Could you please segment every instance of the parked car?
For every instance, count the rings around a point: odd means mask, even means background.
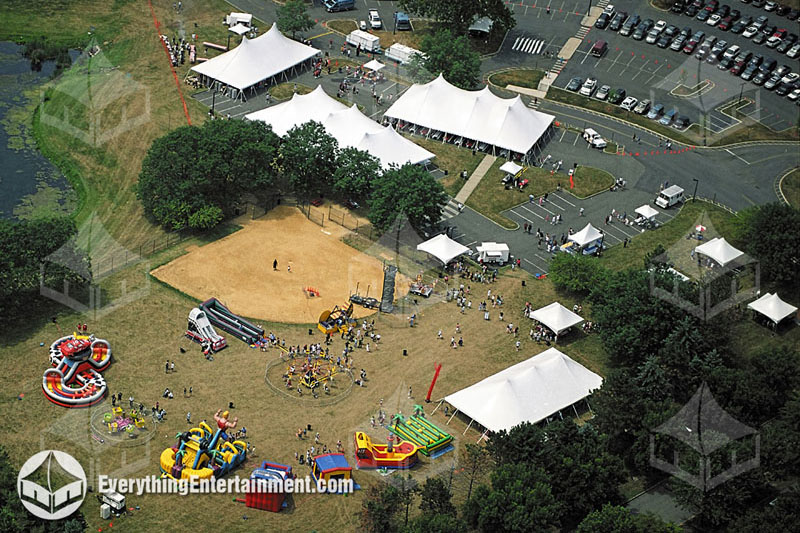
[[[777,48],[778,45],[782,43],[782,38],[776,35],[773,35],[767,39],[765,45],[769,48]]]
[[[791,9],[789,13],[786,16],[787,19],[793,21],[798,20],[800,17],[800,10],[796,9]]]
[[[642,20],[638,14],[635,14],[628,18],[625,22],[619,32],[623,36],[629,36],[639,24]]]
[[[781,76],[777,74],[773,73],[771,75],[763,85],[765,89],[769,90],[773,90],[780,84],[781,80]]]
[[[785,53],[796,43],[798,39],[798,35],[790,32],[776,48],[776,51],[780,53]]]
[[[629,96],[624,99],[620,105],[621,108],[631,112],[638,102],[637,98]]]
[[[370,9],[368,12],[368,16],[371,29],[382,29],[382,21],[380,15],[376,9]]]
[[[766,58],[759,67],[759,70],[765,72],[769,73],[773,71],[777,65],[777,61],[773,58]]]
[[[758,26],[752,25],[751,25],[744,30],[742,34],[743,38],[751,38],[757,34],[759,30]]]
[[[748,64],[748,65],[741,74],[741,78],[746,81],[750,81],[754,77],[758,71],[757,65]]]
[[[766,1],[767,0],[753,0],[752,2],[752,6],[758,8],[762,8],[764,5]]]
[[[764,8],[765,11],[771,12],[776,10],[778,6],[778,3],[770,0],[765,3]]]
[[[711,49],[710,53],[713,55],[718,55],[724,52],[730,44],[725,40],[719,40],[714,43]]]
[[[792,92],[787,95],[787,98],[791,101],[798,101],[799,98],[800,100],[800,87],[796,87],[796,88],[792,90]]]
[[[620,29],[627,18],[628,17],[627,12],[621,11],[614,16],[609,25],[609,30],[616,31]]]
[[[633,110],[635,114],[643,115],[648,112],[650,107],[651,103],[649,99],[642,99],[636,106]]]
[[[735,23],[730,29],[731,33],[737,34],[741,34],[746,28],[748,26],[752,23],[752,17],[747,16],[747,17],[742,18]]]
[[[584,80],[580,77],[573,77],[567,85],[566,88],[568,91],[578,92],[583,84]]]
[[[688,37],[683,34],[679,34],[675,39],[670,46],[670,49],[674,51],[678,51],[682,49]]]
[[[711,18],[712,14],[712,13],[706,10],[701,10],[694,18],[699,21],[702,22],[706,22]]]
[[[659,20],[654,26],[653,29],[658,30],[656,31],[661,32],[665,30],[667,26],[667,22],[663,20]]]
[[[752,40],[753,43],[759,45],[764,44],[766,41],[768,36],[765,33],[759,32]]]
[[[651,19],[647,19],[640,24],[634,32],[632,36],[634,40],[643,40],[648,32],[651,30],[655,22]]]
[[[717,67],[718,69],[723,70],[727,70],[731,68],[735,63],[735,58],[731,57],[723,57],[720,61]]]
[[[763,85],[769,77],[771,75],[767,72],[764,72],[758,69],[757,72],[753,78],[752,83],[758,86]]]
[[[664,104],[656,104],[651,107],[650,111],[646,115],[647,118],[653,120],[658,120],[664,112]]]
[[[619,88],[612,91],[609,95],[608,99],[609,103],[614,104],[620,104],[626,96],[626,92],[623,88]]]
[[[607,13],[602,13],[598,18],[595,23],[595,27],[599,29],[604,29],[609,25],[610,21],[610,17]]]
[[[727,17],[723,18],[717,26],[717,28],[721,31],[728,31],[732,25],[733,23],[733,17],[729,15]]]
[[[597,91],[595,94],[595,98],[599,100],[606,100],[612,88],[608,85],[602,85]]]
[[[597,84],[597,78],[591,77],[584,82],[579,91],[581,95],[589,97],[593,94],[596,88]]]
[[[741,47],[737,45],[732,45],[726,50],[725,51],[722,56],[723,59],[730,59],[734,58],[738,55],[741,50]]]
[[[705,21],[708,26],[716,26],[722,19],[721,15],[714,13],[716,14],[713,14]]]
[[[800,56],[800,43],[795,43],[786,53],[787,57],[791,59],[794,59]]]
[[[678,116],[675,120],[672,126],[674,129],[681,130],[686,129],[690,124],[690,119],[685,116]]]
[[[667,126],[671,125],[673,121],[677,116],[678,111],[675,107],[669,111],[665,113],[663,117],[658,121],[662,125]]]
[[[656,44],[658,47],[663,49],[669,47],[671,44],[673,39],[670,35],[662,34],[662,35],[658,40]]]
[[[791,11],[791,7],[787,5],[783,4],[778,6],[778,7],[775,11],[776,15],[781,16],[785,16]]]
[[[654,28],[649,31],[645,40],[647,44],[655,44],[659,38],[661,33],[662,32],[658,31]]]

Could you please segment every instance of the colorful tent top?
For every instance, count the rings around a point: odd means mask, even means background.
[[[384,64],[379,61],[375,59],[372,60],[363,65],[364,68],[369,70],[376,71],[376,72],[384,68],[385,66]]]
[[[530,318],[536,320],[544,325],[554,333],[559,334],[571,327],[581,323],[584,319],[559,303],[556,302],[534,311],[531,311]]]
[[[521,171],[523,167],[517,164],[512,161],[508,161],[500,167],[500,171],[505,172],[512,175],[515,175]]]
[[[490,431],[508,430],[524,422],[537,423],[585,398],[602,385],[602,378],[554,348],[550,349],[488,377],[466,388],[445,397],[445,401]]]
[[[398,120],[469,139],[525,155],[550,127],[555,117],[529,108],[522,101],[519,95],[511,99],[502,98],[492,93],[488,86],[478,91],[468,91],[451,85],[441,74],[434,80],[424,85],[416,84],[409,88],[385,113],[385,117]]]
[[[389,126],[382,126],[359,111],[356,105],[349,107],[327,94],[319,85],[310,93],[304,95],[296,94],[288,101],[245,115],[246,120],[258,120],[268,123],[278,135],[283,136],[292,128],[313,120],[321,123],[329,134],[336,139],[340,148],[353,147],[366,151],[379,159],[383,168],[387,169],[392,165],[402,166],[407,163],[418,164],[432,159],[435,155],[402,136]]]
[[[645,204],[635,209],[635,213],[642,215],[645,219],[650,219],[658,215],[660,211],[658,211],[649,205]]]
[[[603,234],[589,223],[581,230],[568,237],[568,240],[575,243],[579,246],[586,246],[603,238]]]
[[[695,248],[695,253],[700,253],[710,258],[722,266],[724,266],[743,255],[743,252],[733,247],[723,238],[715,238]]]
[[[435,257],[445,265],[457,257],[465,253],[469,252],[469,248],[451,239],[445,234],[441,234],[417,245],[417,250],[425,252]]]
[[[191,70],[226,85],[243,90],[283,72],[317,55],[320,51],[284,36],[274,23],[269,31],[254,39],[243,38],[242,43],[235,48],[200,64],[193,66]]]
[[[765,316],[777,324],[792,314],[797,312],[798,308],[783,301],[777,294],[766,293],[758,299],[750,303],[747,307]]]

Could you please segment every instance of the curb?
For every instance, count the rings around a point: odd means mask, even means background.
[[[785,196],[782,190],[782,185],[785,178],[789,175],[795,171],[800,167],[795,166],[790,169],[785,171],[776,181],[775,186],[775,191],[778,199],[790,206],[792,205]]]

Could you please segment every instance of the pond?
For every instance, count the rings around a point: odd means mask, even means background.
[[[39,71],[33,71],[29,61],[22,55],[23,47],[9,42],[0,42],[0,217],[8,219],[24,219],[53,214],[69,214],[76,206],[76,196],[69,183],[56,167],[37,150],[30,130],[32,114],[39,97],[37,89],[49,80],[55,69],[55,61],[45,61]],[[78,56],[76,52],[70,55],[74,58]]]

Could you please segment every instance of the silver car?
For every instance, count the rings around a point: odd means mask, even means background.
[[[608,85],[602,85],[597,91],[595,95],[595,98],[599,100],[606,100],[612,88]]]

